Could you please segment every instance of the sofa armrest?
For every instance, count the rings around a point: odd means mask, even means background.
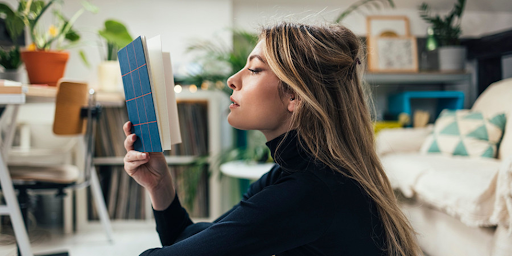
[[[376,137],[376,150],[378,155],[381,156],[391,153],[404,152],[418,152],[427,137],[431,133],[433,129],[433,125],[428,125],[427,127],[421,128],[410,128],[388,129],[384,129],[379,132]]]

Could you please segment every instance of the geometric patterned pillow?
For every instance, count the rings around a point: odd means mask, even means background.
[[[441,112],[435,123],[433,133],[427,137],[420,150],[423,153],[440,153],[444,155],[456,155],[474,157],[478,157],[495,158],[504,131],[506,120],[505,114],[500,114],[490,117],[486,117],[482,112],[466,110],[450,110],[446,109]]]

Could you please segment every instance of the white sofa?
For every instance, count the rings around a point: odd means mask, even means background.
[[[408,128],[382,130],[377,137],[377,151],[387,174],[393,187],[398,193],[400,206],[411,222],[417,233],[420,245],[426,254],[432,256],[472,256],[499,256],[512,255],[512,180],[512,121],[512,79],[507,79],[490,85],[478,98],[472,108],[491,116],[502,112],[506,112],[507,122],[497,159],[472,158],[459,156],[445,156],[438,154],[423,154],[418,151],[432,130],[432,126],[419,129]]]

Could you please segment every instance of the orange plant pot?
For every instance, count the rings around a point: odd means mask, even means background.
[[[56,86],[59,79],[61,79],[64,75],[66,64],[69,58],[69,52],[49,51],[21,51],[21,57],[25,65],[29,79],[31,84],[47,84],[50,86]]]

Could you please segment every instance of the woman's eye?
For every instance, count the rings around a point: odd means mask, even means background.
[[[256,74],[260,72],[262,70],[258,69],[252,69],[248,68],[248,69],[251,73],[252,74]]]

